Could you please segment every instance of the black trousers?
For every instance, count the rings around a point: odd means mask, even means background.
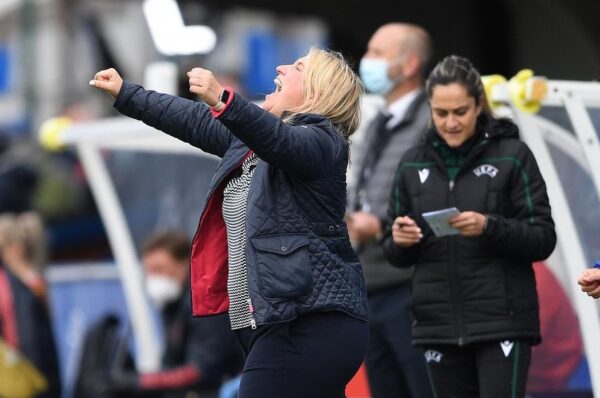
[[[238,398],[345,398],[345,387],[358,369],[364,357],[368,341],[368,326],[366,322],[337,311],[331,311],[301,316],[293,321],[259,327],[256,331],[246,328],[237,332],[246,360],[241,380]]]
[[[412,345],[412,335],[411,331],[412,319],[410,314],[411,296],[409,284],[369,295],[370,330],[369,345],[365,361],[372,398],[431,398],[432,394],[422,349]]]
[[[435,398],[524,398],[528,371],[531,355],[531,344],[527,341],[517,340],[515,341],[499,341],[480,343],[464,346],[439,345],[427,346],[425,353]]]

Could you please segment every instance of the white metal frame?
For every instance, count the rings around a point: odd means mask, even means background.
[[[154,327],[143,287],[143,276],[129,228],[116,192],[100,150],[105,148],[124,150],[187,154],[209,157],[214,157],[162,133],[139,122],[123,117],[116,117],[99,121],[74,124],[62,133],[62,143],[75,145],[107,232],[110,245],[115,258],[129,312],[133,332],[137,346],[137,368],[141,371],[154,371],[160,367],[160,345]]]
[[[582,270],[588,265],[562,184],[549,152],[547,141],[556,142],[557,133],[553,137],[543,136],[539,132],[559,131],[563,129],[539,117],[520,111],[510,100],[508,92],[508,84],[499,84],[492,89],[491,101],[503,102],[509,105],[516,121],[519,125],[521,134],[534,153],[545,179],[556,225],[558,240],[557,244],[562,254],[562,259],[565,263],[569,280],[574,284]],[[593,189],[600,199],[600,147],[598,137],[586,107],[600,108],[600,83],[590,82],[548,81],[548,95],[540,104],[550,106],[561,106],[565,108],[572,124],[575,136],[565,132],[559,142],[571,144],[558,146],[582,166],[590,175],[594,184]],[[570,296],[577,313],[588,362],[593,393],[595,397],[600,397],[600,357],[595,355],[600,337],[600,317],[596,303],[591,299],[576,289],[570,289]],[[573,148],[573,139],[577,140],[578,151]],[[577,152],[581,156],[572,156]]]

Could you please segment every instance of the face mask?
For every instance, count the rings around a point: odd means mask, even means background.
[[[390,63],[387,60],[378,58],[363,58],[360,63],[359,70],[360,76],[367,90],[372,93],[384,96],[388,94],[394,86],[402,81],[405,77],[401,76],[392,81],[388,76],[388,70]],[[391,63],[391,65],[395,65],[403,60],[398,58],[398,61]]]
[[[146,290],[149,298],[160,310],[167,304],[176,300],[180,295],[182,291],[182,286],[176,279],[168,277],[156,275],[151,275],[146,277]]]

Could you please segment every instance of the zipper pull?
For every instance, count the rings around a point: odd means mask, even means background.
[[[247,302],[249,309],[251,316],[250,314],[250,319],[251,329],[253,330],[257,329],[257,326],[256,321],[253,315],[254,311],[254,308],[252,302],[250,298],[249,299],[248,297]]]
[[[454,180],[450,180],[449,183],[449,190],[452,191],[454,187]]]

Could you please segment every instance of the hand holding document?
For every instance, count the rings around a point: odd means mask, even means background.
[[[423,217],[434,233],[436,237],[441,237],[453,235],[456,235],[460,233],[458,229],[454,228],[449,225],[449,220],[460,213],[456,207],[453,207],[440,210],[422,213]]]

